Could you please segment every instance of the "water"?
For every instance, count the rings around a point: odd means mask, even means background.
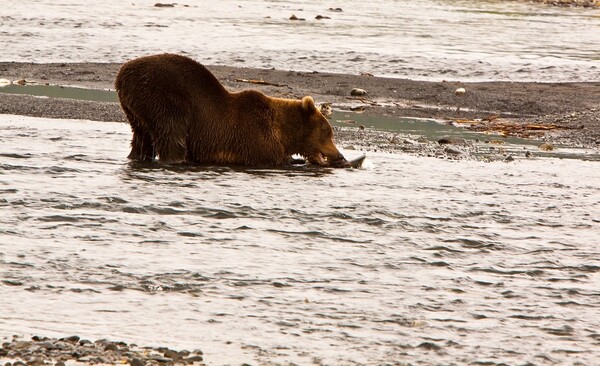
[[[130,133],[127,124],[45,119],[2,115],[0,123],[0,336],[36,334],[51,336],[79,335],[88,339],[107,338],[140,344],[204,350],[209,365],[270,364],[374,365],[399,363],[422,364],[596,364],[600,356],[600,291],[600,170],[597,162],[552,158],[535,158],[508,163],[446,160],[370,152],[364,169],[237,169],[226,167],[170,167],[127,162]],[[351,158],[359,151],[344,151]]]
[[[439,80],[600,81],[600,9],[558,8],[513,1],[479,0],[368,1],[348,0],[337,4],[321,0],[300,3],[282,0],[261,1],[251,0],[200,1],[181,3],[172,8],[156,8],[154,0],[121,1],[103,0],[84,2],[77,0],[25,0],[3,2],[0,15],[1,59],[7,61],[47,62],[86,61],[122,62],[134,57],[153,53],[172,52],[187,54],[205,63],[309,71],[313,70],[348,73],[370,72],[377,75]],[[307,21],[289,21],[292,13]],[[342,7],[343,12],[331,12],[329,8]],[[328,16],[332,19],[316,20],[316,15]]]
[[[27,85],[9,84],[11,85],[0,86],[0,93],[16,94],[31,95],[39,97],[66,98],[71,99],[106,102],[117,102],[118,100],[116,92],[111,90],[94,89],[90,89],[79,87],[68,87],[57,85]]]
[[[223,167],[168,167],[127,162],[130,134],[127,124],[27,118],[1,115],[0,126],[0,339],[12,335],[66,336],[76,334],[89,339],[102,338],[181,349],[203,349],[208,364],[395,364],[596,364],[600,358],[599,273],[600,173],[597,153],[582,158],[582,151],[563,150],[509,163],[444,160],[369,151],[364,170],[242,169]],[[214,2],[189,2],[190,7],[154,8],[155,1],[24,1],[3,1],[0,16],[1,60],[36,62],[98,61],[119,62],[153,52],[183,52],[209,64],[373,74],[424,79],[572,81],[599,80],[600,11],[556,8],[502,1],[346,1],[342,3],[239,0]],[[358,124],[434,137],[465,132],[431,122],[355,117]],[[26,93],[65,96],[70,88],[40,87]],[[523,149],[522,140],[507,140],[510,149]],[[291,14],[308,19],[300,23],[287,20]],[[359,151],[344,151],[350,159],[359,155]],[[326,10],[341,5],[341,14]],[[318,13],[333,19],[316,21]]]

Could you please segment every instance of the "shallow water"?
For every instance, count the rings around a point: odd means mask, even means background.
[[[379,364],[401,362],[416,364],[595,364],[600,357],[599,287],[600,281],[600,172],[597,162],[551,158],[537,158],[506,163],[460,162],[370,151],[365,169],[236,169],[225,167],[171,167],[129,163],[126,158],[130,134],[127,124],[44,119],[2,115],[0,119],[0,310],[0,338],[13,334],[78,335],[89,339],[106,338],[140,344],[204,350],[208,365],[241,364]],[[359,151],[345,151],[350,158]]]
[[[34,84],[26,85],[10,84],[8,85],[0,86],[0,93],[31,95],[41,97],[64,98],[82,100],[108,102],[118,102],[117,93],[113,90],[91,89],[79,87],[70,87],[58,85],[38,85]]]
[[[552,81],[599,80],[600,9],[557,8],[536,4],[494,0],[418,0],[403,1],[385,0],[362,1],[348,0],[337,4],[322,0],[300,3],[284,0],[230,0],[181,3],[171,8],[154,8],[155,0],[124,1],[102,0],[87,2],[76,0],[48,1],[41,0],[3,1],[0,17],[0,35],[3,41],[1,60],[38,62],[93,61],[120,62],[141,55],[164,52],[186,53],[207,64],[350,73],[367,72],[415,79]],[[292,14],[307,20],[289,21]],[[315,20],[316,15],[328,16],[332,19]],[[339,6],[343,12],[328,11]]]

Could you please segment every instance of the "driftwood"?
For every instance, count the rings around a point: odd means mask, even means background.
[[[482,119],[449,119],[453,123],[461,125],[467,125],[466,129],[482,132],[495,132],[502,136],[513,136],[528,137],[541,135],[545,131],[569,128],[553,124],[544,125],[523,123],[500,120],[498,115],[492,115]]]
[[[261,79],[248,79],[236,78],[235,81],[237,82],[241,82],[254,84],[265,85],[280,87],[289,86],[286,84],[282,84],[269,82]]]
[[[351,100],[357,100],[365,104],[371,105],[372,106],[380,106],[380,104],[372,100],[369,100],[362,97],[346,97],[346,99]]]

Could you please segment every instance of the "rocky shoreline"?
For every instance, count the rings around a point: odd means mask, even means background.
[[[128,344],[124,342],[116,342],[103,339],[94,341],[82,339],[78,336],[71,336],[63,338],[53,338],[34,336],[30,339],[25,339],[14,335],[11,339],[2,342],[0,350],[0,360],[4,361],[3,366],[36,366],[51,365],[55,366],[76,365],[103,365],[128,364],[132,366],[149,366],[204,365],[201,350],[187,351],[188,350],[177,351],[164,347],[141,347],[134,344]]]

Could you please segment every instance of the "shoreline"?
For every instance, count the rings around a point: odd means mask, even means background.
[[[329,103],[336,110],[358,110],[368,116],[404,117],[435,119],[469,129],[498,135],[531,138],[569,146],[593,148],[600,148],[600,82],[547,83],[492,81],[486,82],[430,81],[318,72],[303,72],[210,65],[206,65],[229,91],[239,91],[245,89],[258,89],[271,97],[298,98],[311,94],[318,104]],[[27,83],[76,86],[98,89],[114,89],[113,82],[121,63],[44,63],[0,62],[0,78],[16,81],[23,80]],[[27,95],[2,93],[0,87],[0,113],[52,118],[63,118],[126,122],[118,102],[98,102],[58,98],[40,98]],[[353,88],[365,89],[366,95],[360,97],[349,94]],[[466,90],[462,95],[455,92],[460,88]]]

